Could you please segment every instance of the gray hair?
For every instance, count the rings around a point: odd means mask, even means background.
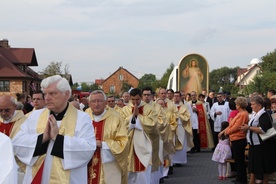
[[[11,96],[10,101],[11,99],[12,104],[16,106],[19,105],[16,103],[18,103],[15,98]]]
[[[17,103],[16,108],[16,110],[23,110],[24,106],[21,102],[17,102],[16,105]]]
[[[260,106],[264,107],[264,99],[261,97],[257,95],[258,96],[255,96],[251,97],[250,102],[255,102],[257,104],[262,105]]]
[[[91,97],[91,96],[95,94],[102,94],[104,98],[105,102],[107,98],[107,97],[105,93],[101,90],[95,90],[91,92],[89,96],[89,101]]]
[[[235,101],[236,105],[239,105],[241,107],[239,108],[245,109],[246,109],[246,108],[248,105],[247,98],[243,97],[238,97]]]
[[[56,83],[57,83],[57,89],[63,93],[66,93],[64,92],[69,91],[69,97],[71,96],[71,92],[72,92],[71,88],[67,79],[62,77],[59,75],[53,75],[55,76],[51,76],[46,78],[42,80],[41,85],[42,91],[50,85]]]

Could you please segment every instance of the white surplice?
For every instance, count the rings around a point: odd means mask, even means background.
[[[179,150],[175,151],[175,152],[172,156],[172,163],[177,164],[186,164],[187,162],[187,145],[186,134],[185,130],[182,125],[182,123],[180,119],[178,119],[178,125],[177,130],[176,130],[178,135],[182,135],[181,136],[181,137],[179,136],[179,139],[181,139],[182,146],[183,146],[181,150]]]
[[[220,132],[221,130],[221,123],[224,121],[228,121],[228,119],[230,112],[229,103],[227,102],[224,103],[224,105],[219,105],[218,102],[215,102],[212,107],[210,111],[210,115],[214,122],[214,131],[216,132]],[[222,114],[220,115],[216,115],[215,117],[215,113],[218,111],[222,112]]]
[[[17,184],[18,182],[18,178],[17,173],[18,167],[15,161],[14,157],[13,150],[10,138],[4,134],[0,132],[0,175],[0,183],[3,184]]]
[[[93,155],[96,148],[96,142],[94,133],[94,129],[92,125],[92,120],[88,114],[80,111],[78,111],[77,116],[77,121],[75,129],[75,132],[73,137],[65,135],[64,138],[64,144],[63,151],[64,159],[62,159],[62,165],[64,170],[70,170],[70,184],[87,184],[87,165]],[[39,135],[36,130],[39,118],[44,109],[34,111],[22,125],[20,130],[17,135],[13,138],[12,142],[14,147],[14,151],[16,155],[21,161],[27,165],[26,169],[26,173],[24,178],[23,183],[28,184],[33,180],[32,175],[32,166],[38,160],[38,156],[33,157],[37,141],[37,138]],[[50,140],[47,151],[45,159],[43,172],[41,184],[48,184],[50,177],[52,165],[52,160],[54,156],[50,155],[54,144],[54,141]],[[62,121],[57,121],[59,127]]]

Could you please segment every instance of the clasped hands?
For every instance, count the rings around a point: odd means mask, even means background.
[[[43,139],[42,143],[44,143],[50,140],[51,138],[54,142],[55,141],[57,136],[59,132],[59,128],[57,124],[57,122],[55,118],[52,114],[50,114],[43,134]]]
[[[133,117],[135,117],[136,118],[139,114],[139,109],[137,104],[134,105],[133,113]]]

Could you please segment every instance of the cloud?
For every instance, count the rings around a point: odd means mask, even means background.
[[[60,0],[52,1],[42,0],[38,1],[32,0],[16,1],[2,1],[0,14],[1,18],[0,23],[4,25],[1,29],[0,36],[9,40],[12,47],[22,47],[35,48],[39,66],[32,68],[36,71],[40,71],[52,61],[63,61],[63,64],[69,64],[69,69],[75,82],[86,81],[92,82],[97,78],[105,78],[122,66],[138,77],[151,72],[160,78],[173,61],[176,66],[182,57],[190,53],[198,53],[204,56],[209,62],[210,70],[225,66],[233,67],[237,66],[246,67],[252,58],[260,58],[268,52],[274,50],[276,22],[274,14],[275,0],[267,0],[263,2],[257,0],[246,1],[232,0],[150,0],[114,0],[110,1],[104,0]]]

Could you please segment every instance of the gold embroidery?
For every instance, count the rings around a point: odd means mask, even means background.
[[[92,166],[96,165],[96,163],[97,165],[99,161],[99,157],[98,159],[96,154],[92,161],[93,162]]]
[[[92,179],[96,178],[97,177],[96,170],[97,169],[93,169],[92,175]]]

